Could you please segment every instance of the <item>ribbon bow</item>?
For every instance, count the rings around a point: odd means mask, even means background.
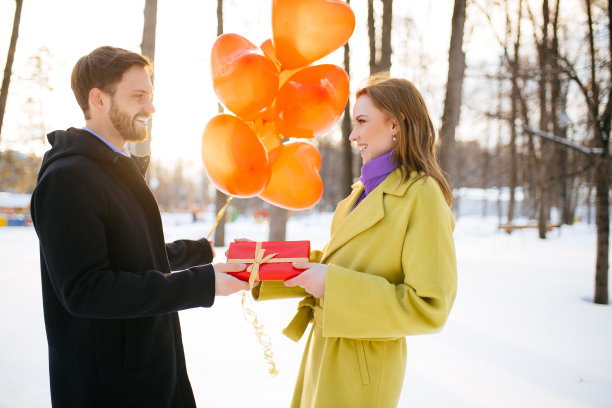
[[[260,265],[267,262],[278,254],[277,253],[271,254],[264,257],[265,250],[262,246],[261,242],[256,243],[255,253],[254,257],[253,262],[246,270],[250,273],[249,282],[249,287],[252,289],[254,285],[255,281],[259,280],[259,269]]]

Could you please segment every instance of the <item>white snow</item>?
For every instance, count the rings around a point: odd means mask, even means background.
[[[461,216],[458,220],[455,234],[458,262],[459,283],[457,299],[447,325],[441,333],[408,338],[408,365],[399,407],[612,407],[612,307],[593,304],[595,249],[595,226],[583,223],[553,231],[546,240],[538,240],[536,230],[518,230],[509,235],[498,230],[496,218]],[[202,407],[288,407],[305,339],[295,344],[280,333],[293,315],[298,300],[259,302],[253,306],[271,340],[279,376],[269,376],[260,346],[249,323],[243,319],[240,294],[217,299],[212,308],[187,310],[180,313],[189,374],[198,405]],[[0,407],[50,407],[46,342],[42,310],[37,239],[33,227],[4,227],[0,232]],[[289,220],[287,240],[310,239],[313,248],[320,248],[327,240],[331,214],[298,214]],[[167,240],[198,237],[208,234],[214,215],[208,214],[203,221],[192,223],[190,214],[174,215],[164,214]],[[243,216],[226,227],[227,240],[239,237],[267,240],[267,224],[258,224],[250,217]],[[224,248],[216,248],[218,262],[224,261]]]

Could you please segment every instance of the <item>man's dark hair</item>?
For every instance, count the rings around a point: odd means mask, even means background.
[[[97,88],[107,94],[113,96],[116,90],[116,85],[121,81],[122,75],[133,66],[140,66],[144,67],[151,73],[151,63],[148,58],[142,55],[120,48],[108,46],[103,46],[96,49],[89,54],[81,57],[74,67],[71,76],[71,86],[78,103],[82,110],[86,119],[90,119],[88,100],[90,89]]]

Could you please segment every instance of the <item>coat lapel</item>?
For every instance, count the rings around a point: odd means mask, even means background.
[[[363,194],[364,188],[361,183],[356,183],[353,187],[353,193],[339,204],[337,211],[340,217],[333,222],[330,240],[321,260],[322,264],[335,251],[347,242],[357,235],[377,224],[385,215],[384,204],[384,194],[404,195],[409,185],[415,180],[416,173],[411,173],[410,180],[406,183],[402,183],[401,171],[395,170],[378,186],[352,211],[351,210],[361,195]]]

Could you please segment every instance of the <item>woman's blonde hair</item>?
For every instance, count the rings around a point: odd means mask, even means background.
[[[392,156],[394,162],[402,172],[404,180],[408,179],[412,170],[423,173],[437,181],[448,204],[452,206],[452,193],[436,158],[435,131],[425,103],[420,93],[410,81],[399,78],[390,78],[384,73],[371,76],[366,86],[357,91],[356,97],[367,95],[377,108],[389,118],[399,123],[399,130]]]

